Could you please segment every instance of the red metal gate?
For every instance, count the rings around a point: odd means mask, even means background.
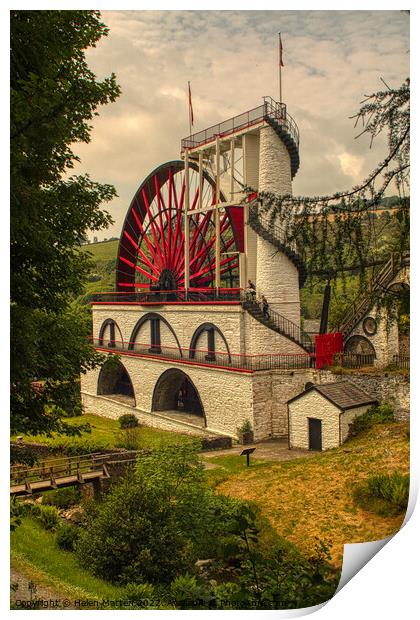
[[[333,362],[334,356],[337,353],[343,353],[343,336],[341,332],[335,332],[337,333],[322,334],[315,337],[316,368],[320,369],[326,366],[331,366]]]

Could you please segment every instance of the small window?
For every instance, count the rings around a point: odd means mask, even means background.
[[[305,385],[304,389],[307,390],[315,384],[312,382],[307,382]]]

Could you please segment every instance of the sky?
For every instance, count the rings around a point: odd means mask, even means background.
[[[195,132],[260,105],[265,94],[278,100],[278,32],[282,33],[284,67],[282,71],[283,100],[300,129],[300,168],[292,186],[294,195],[320,195],[348,189],[364,179],[385,154],[385,143],[380,139],[369,149],[369,136],[354,139],[359,132],[350,117],[356,113],[364,96],[384,88],[381,78],[391,87],[398,87],[409,74],[409,16],[400,10],[338,11],[309,10],[285,11],[167,11],[105,11],[101,17],[110,30],[109,35],[87,52],[88,64],[100,80],[114,71],[123,92],[116,102],[100,108],[100,115],[93,122],[91,143],[74,146],[82,162],[74,168],[76,173],[88,172],[94,180],[114,184],[119,196],[106,206],[116,223],[110,229],[89,235],[101,239],[120,235],[122,224],[132,198],[144,178],[157,166],[167,161],[179,158],[181,138],[188,136],[188,80],[191,84]]]

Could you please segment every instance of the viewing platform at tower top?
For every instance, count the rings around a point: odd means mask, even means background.
[[[262,104],[258,106],[222,122],[195,133],[181,140],[181,158],[188,150],[188,156],[194,158],[194,152],[211,148],[218,137],[221,143],[222,152],[224,141],[227,149],[231,140],[251,131],[256,131],[266,124],[270,125],[284,142],[289,152],[292,166],[292,177],[296,174],[299,167],[299,130],[295,121],[287,111],[287,104],[278,102],[268,96],[264,96]]]

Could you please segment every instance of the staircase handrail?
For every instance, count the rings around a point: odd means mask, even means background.
[[[340,320],[337,326],[337,331],[341,331],[345,337],[351,331],[355,324],[372,304],[371,298],[364,293],[359,293],[355,299],[351,307],[343,316]],[[400,262],[396,261],[394,257],[399,256],[398,253],[392,253],[389,259],[380,270],[371,280],[369,289],[371,293],[387,285],[393,278],[397,274],[407,257],[403,255]]]
[[[287,337],[294,341],[307,351],[312,352],[314,347],[312,339],[301,327],[271,308],[269,306],[268,311],[269,320],[273,323],[277,330]],[[261,308],[259,302],[253,300],[245,299],[241,302],[243,308],[249,312],[251,307],[261,312]]]

